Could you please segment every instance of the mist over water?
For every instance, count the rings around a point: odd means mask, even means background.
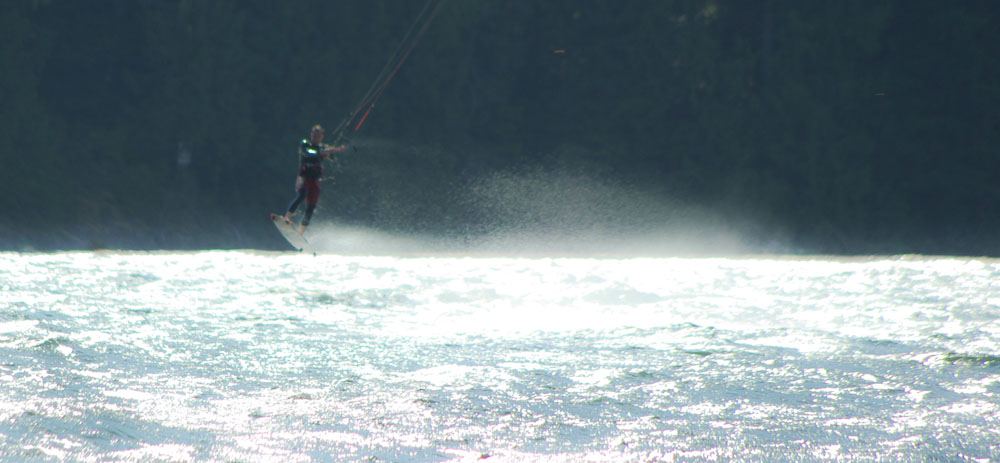
[[[1000,262],[987,259],[903,257],[871,258],[553,258],[348,256],[232,251],[181,253],[82,252],[43,254],[0,253],[0,459],[18,461],[456,461],[637,462],[738,460],[743,461],[997,461],[1000,455],[1000,312]]]
[[[504,256],[693,256],[714,256],[744,254],[750,252],[788,252],[776,240],[762,245],[758,237],[751,237],[738,230],[747,222],[733,223],[703,209],[649,193],[587,173],[551,171],[538,168],[498,172],[480,177],[452,189],[449,199],[458,203],[473,225],[458,227],[458,231],[433,234],[378,230],[371,227],[338,224],[335,220],[317,220],[307,233],[315,251],[357,255],[381,255],[451,253]]]
[[[551,251],[579,255],[610,254],[626,255],[707,254],[732,254],[744,251],[739,238],[725,227],[725,223],[696,208],[661,197],[655,197],[593,175],[533,171],[519,174],[503,173],[486,178],[472,186],[470,197],[490,219],[490,232],[479,244],[495,250],[512,249],[533,252]]]

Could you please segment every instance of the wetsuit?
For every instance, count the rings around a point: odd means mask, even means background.
[[[320,191],[320,181],[323,171],[323,159],[322,152],[325,146],[312,144],[304,138],[300,144],[299,151],[300,165],[298,175],[302,180],[301,185],[297,185],[297,195],[288,208],[288,213],[294,213],[304,199],[307,207],[301,225],[308,226],[319,199]]]

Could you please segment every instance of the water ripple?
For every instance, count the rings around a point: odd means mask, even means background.
[[[852,460],[1000,460],[1000,286],[1000,264],[991,260],[909,257],[869,259],[557,259],[344,257],[234,251],[193,253],[73,253],[0,255],[0,460],[158,461],[601,461],[697,461]]]

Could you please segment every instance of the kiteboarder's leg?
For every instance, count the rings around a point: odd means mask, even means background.
[[[284,220],[287,222],[291,222],[291,217],[295,212],[301,203],[307,196],[307,189],[301,177],[298,177],[296,184],[296,191],[297,195],[288,207],[287,211],[284,216]]]
[[[311,218],[315,209],[316,205],[315,203],[309,204],[307,203],[304,217],[299,226],[299,233],[302,234],[311,221]]]
[[[286,212],[283,217],[286,222],[290,222],[292,214],[294,214],[300,204],[305,197],[305,189],[300,189],[296,197],[290,204]]]
[[[320,193],[320,189],[318,180],[306,180],[303,190],[304,192],[306,207],[304,218],[300,223],[299,232],[304,233],[306,227],[310,224],[312,216],[318,203]]]

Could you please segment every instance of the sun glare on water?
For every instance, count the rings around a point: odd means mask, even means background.
[[[723,459],[770,461],[795,457],[813,461],[883,458],[996,460],[1000,410],[1000,316],[996,285],[1000,264],[984,259],[902,257],[880,258],[565,258],[429,256],[415,257],[317,255],[231,251],[227,252],[0,254],[0,424],[4,459],[282,461],[340,460],[407,461],[701,461]]]

